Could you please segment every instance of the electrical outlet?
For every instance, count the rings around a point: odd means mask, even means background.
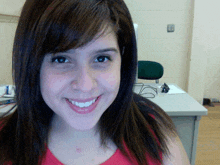
[[[175,30],[175,25],[173,24],[168,24],[167,27],[167,32],[174,32]]]

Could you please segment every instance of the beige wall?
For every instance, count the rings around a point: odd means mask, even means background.
[[[218,8],[220,2],[217,0],[196,0],[194,5],[194,0],[152,0],[124,0],[130,10],[134,22],[138,24],[138,56],[139,60],[150,60],[160,62],[164,67],[165,72],[160,82],[175,83],[190,94],[194,98],[201,103],[203,97],[216,98],[220,100],[220,39],[220,25],[219,21],[220,15]],[[9,22],[14,22],[12,23],[7,23],[6,19],[3,15],[4,19],[0,17],[0,74],[1,75],[0,84],[11,84],[11,62],[10,62],[13,37],[17,23],[16,22],[15,17],[8,17]],[[19,4],[15,5],[11,5],[13,1],[19,2],[17,0],[0,0],[0,6],[6,5],[4,7],[0,7],[0,13],[10,15],[19,15],[24,0],[20,0]],[[167,33],[167,24],[175,24],[175,33]],[[150,82],[152,81],[147,81],[139,80],[139,82]]]
[[[12,62],[12,53],[13,41],[17,24],[16,21],[17,23],[18,18],[10,16],[8,16],[0,15],[0,84],[12,84],[12,68],[11,70]]]
[[[7,15],[19,16],[23,5],[25,1],[26,0],[0,0],[0,14]]]
[[[197,97],[202,96],[210,98],[216,98],[220,101],[220,20],[219,22],[220,14],[220,9],[219,11],[220,1],[218,0],[202,0],[198,1],[195,1],[195,16],[193,28],[192,48],[191,55],[191,66],[195,69],[190,69],[191,71],[189,78],[190,78],[189,89],[190,91],[195,90],[190,94],[194,95],[197,90]],[[203,90],[204,85],[204,91],[199,90],[201,87]],[[192,72],[197,70],[196,74]]]
[[[160,62],[164,67],[165,73],[160,82],[175,83],[187,92],[199,102],[202,103],[203,97],[214,98],[220,99],[220,24],[219,20],[220,16],[220,11],[218,8],[220,5],[220,0],[195,0],[197,1],[189,0],[156,0],[152,1],[148,0],[140,0],[136,1],[132,0],[125,0],[131,12],[134,22],[139,25],[138,34],[138,52],[139,60],[150,60]],[[175,24],[175,33],[167,33],[166,29],[168,24]],[[150,82],[152,81],[147,81],[139,80],[139,82]]]
[[[192,10],[192,4],[190,0],[170,0],[166,1],[162,0],[153,0],[155,1],[143,0],[136,1],[130,0],[125,0],[128,4],[128,6],[131,11],[132,16],[135,23],[139,24],[138,35],[138,52],[139,60],[147,60],[156,61],[160,63],[164,66],[164,75],[160,81],[161,83],[165,82],[170,83],[170,82],[178,84],[182,88],[186,90],[187,81],[188,75],[188,64],[189,46],[190,46],[189,42],[191,38],[191,32],[192,18],[191,14]],[[167,33],[167,24],[175,24],[175,33]],[[148,81],[138,80],[141,82],[150,82]]]

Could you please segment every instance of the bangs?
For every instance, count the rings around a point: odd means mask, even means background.
[[[49,5],[43,14],[39,22],[38,26],[38,30],[35,31],[40,33],[36,34],[37,38],[38,37],[41,42],[42,47],[38,49],[42,49],[43,53],[51,53],[62,52],[66,51],[70,49],[77,48],[83,46],[92,40],[99,34],[98,38],[100,36],[109,28],[107,27],[112,26],[115,32],[117,28],[114,24],[111,19],[110,12],[108,5],[106,1],[98,1],[82,0],[76,2],[74,1],[69,0],[65,1],[57,1]]]

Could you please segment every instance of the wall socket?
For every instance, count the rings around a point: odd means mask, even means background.
[[[175,25],[173,24],[168,24],[167,27],[167,32],[174,32],[175,30]]]

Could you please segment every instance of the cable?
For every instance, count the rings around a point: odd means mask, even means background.
[[[0,96],[0,98],[3,98],[6,93],[6,92]]]
[[[139,86],[141,87],[139,92],[138,93],[138,94],[146,98],[155,98],[156,96],[157,93],[158,94],[157,88],[153,87],[149,85],[145,85],[142,83],[136,83],[135,85],[136,87]],[[151,92],[144,92],[146,93],[142,92],[146,89],[147,89],[147,88],[152,89],[156,94],[155,94]],[[149,94],[153,96],[143,96],[144,95],[149,95]]]

